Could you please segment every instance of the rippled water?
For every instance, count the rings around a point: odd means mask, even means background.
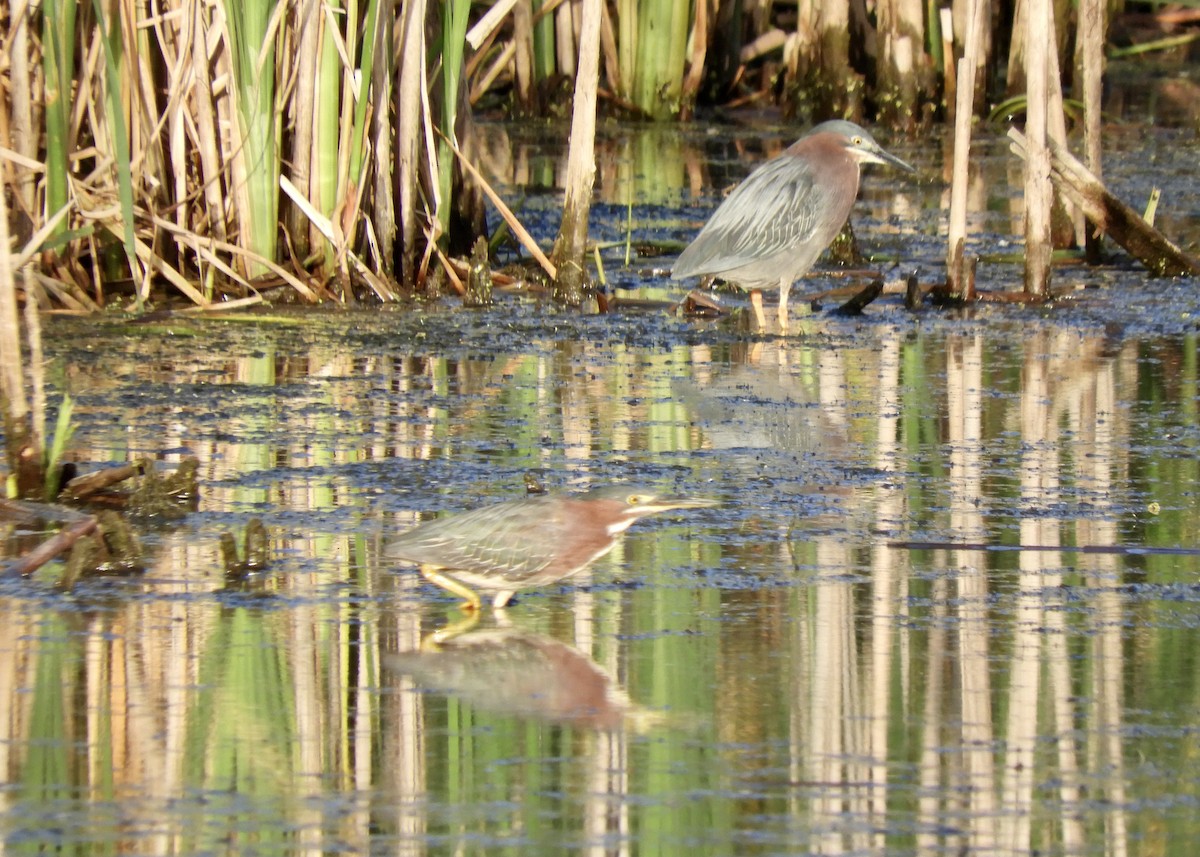
[[[77,402],[82,469],[148,456],[168,470],[185,455],[200,459],[201,508],[178,524],[148,528],[146,575],[85,580],[68,594],[55,590],[56,566],[0,586],[0,697],[10,701],[1,728],[0,832],[11,853],[734,854],[1189,854],[1197,838],[1200,614],[1196,501],[1198,380],[1195,283],[1151,283],[1129,265],[1079,275],[1075,299],[1049,308],[983,307],[966,316],[931,310],[909,314],[889,295],[856,321],[812,314],[787,338],[748,336],[734,326],[678,319],[652,308],[576,318],[509,295],[487,312],[413,308],[124,326],[55,320],[46,332]],[[383,555],[390,536],[430,516],[521,496],[530,471],[555,491],[623,481],[715,497],[722,505],[643,520],[591,572],[468,622],[449,596]],[[884,179],[865,200],[860,237],[871,249],[934,246],[937,205]],[[271,567],[250,577],[226,578],[217,541],[258,517],[270,532]],[[662,287],[662,280],[633,267],[621,275]],[[914,217],[895,216],[894,194]]]

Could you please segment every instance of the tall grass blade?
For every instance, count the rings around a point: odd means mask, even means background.
[[[245,187],[241,189],[245,200],[244,209],[240,213],[243,246],[256,255],[272,260],[276,258],[277,234],[279,161],[275,89],[274,1],[270,0],[226,0],[224,7],[227,22],[241,134],[241,149],[235,154],[244,164]],[[265,272],[265,267],[255,264],[248,269],[252,277]]]
[[[71,94],[74,78],[74,53],[77,5],[73,0],[44,0],[42,19],[44,98],[46,145],[45,212],[58,212],[64,208],[69,198],[69,166]],[[68,227],[63,220],[54,230],[54,236],[61,235]]]
[[[349,149],[349,178],[361,187],[365,177],[365,160],[366,148],[365,143],[366,125],[370,100],[368,96],[373,76],[376,47],[379,40],[380,17],[379,0],[368,0],[361,42],[362,46],[357,71],[358,86],[354,89],[353,120],[352,134]]]
[[[73,410],[73,399],[65,392],[57,416],[54,432],[46,453],[45,478],[45,500],[50,503],[57,497],[61,487],[61,466],[69,443],[74,434],[75,427],[72,422]]]
[[[143,286],[139,274],[134,227],[132,178],[129,139],[121,97],[122,83],[119,67],[123,49],[118,22],[113,20],[111,28],[106,20],[101,0],[93,0],[93,8],[100,34],[105,64],[105,94],[107,105],[107,122],[113,148],[113,154],[118,180],[118,198],[122,222],[122,233],[120,238],[131,276],[138,285],[136,292],[136,307],[139,313],[143,305]]]
[[[555,74],[557,69],[556,58],[555,29],[553,15],[545,14],[539,17],[535,16],[542,8],[550,5],[549,0],[534,0],[535,19],[533,30],[533,68],[534,84],[551,79]]]
[[[442,131],[445,136],[438,141],[438,162],[439,202],[437,213],[442,235],[448,234],[450,212],[453,200],[452,190],[455,161],[453,150],[458,144],[455,130],[457,124],[460,82],[470,7],[470,0],[448,0],[443,5],[444,17],[442,33]]]

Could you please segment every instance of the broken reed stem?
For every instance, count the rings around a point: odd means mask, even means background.
[[[97,529],[98,520],[94,515],[72,523],[6,567],[0,575],[4,577],[11,577],[15,576],[26,577],[57,556],[67,551],[80,539],[91,534]]]
[[[1079,205],[1087,218],[1158,276],[1200,276],[1200,260],[1193,258],[1144,221],[1140,214],[1111,194],[1095,176],[1066,149],[1050,142],[1051,177],[1061,190]],[[1013,127],[1007,134],[1013,142],[1012,150],[1020,157],[1027,158],[1027,137]]]
[[[557,278],[557,268],[546,256],[529,233],[522,225],[500,196],[484,178],[478,170],[462,153],[457,147],[453,147],[452,151],[467,172],[481,187],[519,241],[529,252],[552,280]]]

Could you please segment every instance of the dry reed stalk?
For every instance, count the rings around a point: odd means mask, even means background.
[[[955,126],[957,94],[957,83],[955,67],[953,29],[953,17],[950,8],[943,7],[939,12],[942,46],[943,65],[942,69],[943,81],[943,93],[946,121],[951,127]]]
[[[90,515],[83,519],[70,523],[53,536],[40,543],[34,548],[5,567],[0,573],[0,577],[10,578],[17,577],[28,577],[49,561],[66,552],[79,540],[94,533],[98,526],[98,518]]]
[[[350,58],[354,53],[354,48],[343,41],[333,6],[326,0],[321,5],[318,87],[312,156],[312,176],[308,197],[321,212],[331,215],[346,196],[349,184],[349,161],[353,148],[362,141],[352,142],[350,133],[351,107],[357,100],[353,91],[354,65]],[[321,273],[328,276],[338,270],[337,245],[331,246],[320,232],[309,232],[314,248],[320,248],[323,255]],[[358,24],[354,21],[347,24],[348,38],[353,39]]]
[[[273,260],[265,258],[242,246],[180,230],[173,222],[155,216],[152,222],[157,227],[183,240],[189,240],[213,253],[213,258],[210,263],[214,262],[216,253],[224,253],[242,258],[247,262],[261,267],[282,279],[307,301],[315,303],[320,299],[316,293],[293,274]],[[195,302],[206,306],[209,302],[203,299]],[[247,283],[247,289],[252,287]]]
[[[188,117],[186,112],[187,84],[184,72],[190,61],[190,56],[185,49],[191,20],[189,16],[176,16],[178,27],[169,30],[161,19],[155,26],[159,44],[164,51],[166,63],[164,71],[166,82],[165,103],[162,113],[167,122],[166,147],[166,168],[170,177],[170,200],[186,200],[189,196],[189,163],[191,152],[187,132]],[[182,226],[188,225],[189,205],[175,205],[174,212],[176,223]],[[175,247],[181,258],[186,258],[186,248]]]
[[[574,18],[572,11],[574,3],[563,3],[559,5],[554,14],[555,45],[557,66],[557,72],[565,77],[570,77],[576,75],[576,36]]]
[[[947,255],[947,285],[951,294],[962,299],[974,299],[973,263],[966,254],[966,236],[967,203],[973,112],[977,77],[976,68],[982,54],[984,0],[970,0],[967,11],[963,56],[958,63],[957,88],[954,112],[955,117]]]
[[[1055,18],[1052,5],[1049,22],[1050,30],[1046,37],[1048,66],[1047,71],[1047,139],[1064,147],[1067,143],[1067,130],[1061,82],[1062,78],[1055,34]],[[1084,245],[1085,224],[1082,211],[1069,200],[1051,186],[1051,233],[1052,247],[1067,248],[1079,247]]]
[[[19,423],[25,419],[29,412],[23,377],[23,367],[16,283],[16,271],[10,249],[9,214],[6,194],[0,192],[0,392],[6,410],[5,419],[11,423]]]
[[[34,131],[36,121],[34,111],[34,78],[30,64],[29,14],[31,5],[25,0],[16,0],[10,6],[8,50],[9,54],[9,88],[10,112],[7,144],[18,154],[31,160],[37,159],[38,136]],[[25,238],[32,229],[32,220],[35,204],[35,181],[33,173],[6,162],[0,170],[0,175],[8,176],[5,182],[13,187],[16,200],[19,204],[21,216],[18,221],[28,226],[18,231],[18,238]]]
[[[100,311],[101,307],[78,289],[74,283],[66,283],[55,280],[34,270],[28,270],[25,276],[33,278],[45,294],[53,298],[61,307],[48,310],[56,313],[61,312],[70,314],[87,315]]]
[[[397,121],[397,161],[399,169],[400,218],[400,236],[401,246],[399,279],[410,286],[416,279],[416,240],[418,232],[417,209],[422,110],[422,92],[424,84],[424,40],[425,0],[405,0],[402,5],[401,18],[399,83]]]
[[[514,55],[513,71],[517,114],[523,116],[534,113],[537,101],[534,85],[533,26],[532,8],[529,0],[519,0],[513,11],[513,33]]]
[[[846,0],[824,0],[817,6],[816,21],[816,65],[812,84],[815,89],[816,110],[819,115],[857,117],[861,115],[862,99],[862,86],[850,63],[850,3]]]
[[[563,304],[576,305],[581,303],[587,279],[585,264],[590,205],[595,173],[594,145],[596,104],[598,83],[602,0],[582,0],[583,12],[578,69],[574,97],[572,124],[569,146],[563,217],[552,257],[558,272],[554,286],[554,298]]]
[[[244,146],[238,114],[236,87],[234,80],[233,63],[227,32],[226,14],[223,5],[218,3],[212,7],[212,18],[208,26],[221,38],[214,56],[213,72],[223,83],[220,94],[213,99],[216,115],[216,134],[214,138],[220,145],[220,168],[222,176],[222,209],[228,211],[232,228],[230,237],[240,239],[242,216],[249,210],[246,195],[247,177],[243,158],[238,156]]]
[[[335,82],[340,81],[340,100],[337,95],[338,86],[330,86],[328,136],[318,144],[336,167],[328,176],[328,199],[321,199],[332,207],[323,210],[336,212],[340,205],[343,209],[343,229],[347,239],[351,237],[360,212],[361,194],[360,184],[368,167],[365,135],[359,136],[356,132],[355,114],[368,109],[367,80],[358,78],[359,30],[357,15],[347,24],[345,37],[340,34],[333,8],[327,1],[324,6],[325,35],[330,46],[326,53],[329,64],[325,70]],[[356,2],[349,7],[354,12],[358,11]],[[368,36],[374,40],[374,32]]]
[[[471,46],[472,50],[478,52],[488,40],[492,39],[500,29],[506,19],[520,0],[497,0],[479,20],[471,27],[466,36],[467,43]]]
[[[193,109],[191,119],[195,126],[194,130],[200,165],[200,180],[208,218],[208,229],[217,240],[225,240],[227,236],[224,199],[221,190],[224,181],[215,106],[212,98],[214,88],[207,47],[207,38],[210,31],[204,16],[204,4],[193,1],[190,5],[190,28],[187,42],[191,48],[191,61],[188,71],[188,90]]]
[[[1079,61],[1081,67],[1082,95],[1084,106],[1084,141],[1085,165],[1098,181],[1103,182],[1101,126],[1102,118],[1101,107],[1103,76],[1106,6],[1104,0],[1080,0],[1080,26],[1078,47]],[[1085,225],[1084,242],[1088,259],[1094,263],[1098,263],[1103,251],[1100,232]]]
[[[459,296],[463,298],[466,294],[466,288],[451,262],[437,246],[436,241],[430,240],[430,246],[432,246],[435,254],[449,281]]]
[[[606,2],[602,7],[601,34],[601,47],[604,61],[605,77],[611,92],[616,93],[622,91],[622,84],[620,66],[620,60],[612,18],[610,12],[609,6]],[[707,6],[707,1],[698,5]]]
[[[1048,118],[1051,59],[1049,53],[1053,48],[1046,37],[1047,27],[1052,33],[1052,13],[1049,0],[1026,0],[1028,7],[1026,11],[1025,48],[1027,90],[1025,184],[1025,293],[1041,297],[1048,293],[1051,271],[1051,216],[1053,200],[1053,190],[1050,180],[1049,122]]]
[[[339,257],[348,260],[381,300],[385,302],[396,299],[389,288],[349,246],[349,236],[344,228],[318,211],[304,196],[300,189],[294,186],[285,176],[280,176],[280,184],[284,193],[304,215],[312,225],[335,249]]]
[[[40,251],[42,246],[76,207],[71,203],[59,211],[54,213],[30,238],[23,249],[13,258],[10,264],[14,272],[22,268]]]
[[[516,54],[516,44],[510,40],[496,55],[483,73],[474,77],[471,85],[469,101],[471,105],[475,105],[482,96],[492,87],[502,74],[509,71]]]
[[[162,130],[170,116],[160,109],[158,103],[158,83],[155,79],[154,61],[151,57],[150,30],[140,25],[145,15],[141,0],[120,0],[118,23],[124,50],[123,84],[129,96],[126,121],[129,128],[130,165],[134,175],[138,177],[145,199],[159,196],[167,181],[166,157],[162,147]]]
[[[9,216],[6,195],[0,191],[0,402],[4,410],[5,437],[4,441],[9,472],[16,480],[19,494],[30,497],[43,483],[41,470],[44,450],[37,442],[38,434],[31,430],[30,404],[26,393],[16,283],[16,271],[13,267],[10,249]]]
[[[972,20],[979,29],[974,37],[978,44],[973,53],[975,76],[972,86],[974,99],[971,103],[972,112],[981,113],[987,108],[988,67],[993,44],[993,36],[991,28],[991,0],[951,0],[954,40],[962,55],[966,55],[966,45],[973,38],[970,32]],[[972,19],[970,11],[978,1],[979,5],[979,19]],[[963,84],[960,73],[956,82],[958,87],[962,88]]]
[[[688,122],[692,117],[696,99],[704,77],[704,66],[708,40],[708,0],[697,0],[691,30],[692,51],[688,61],[688,66],[681,85],[679,119]]]
[[[783,48],[791,37],[780,28],[770,28],[742,46],[739,56],[740,60],[743,64],[750,64]]]
[[[311,185],[313,177],[313,154],[317,120],[316,107],[320,44],[320,32],[324,25],[320,9],[324,0],[298,0],[293,18],[296,39],[295,68],[295,84],[289,99],[292,122],[292,133],[288,166],[288,178],[295,187],[299,188],[306,199],[317,199],[317,194]],[[299,255],[305,258],[316,243],[316,236],[310,233],[310,222],[296,206],[288,206],[284,216],[288,231]]]
[[[136,255],[148,273],[152,270],[157,272],[173,285],[190,300],[197,305],[207,305],[211,301],[197,290],[188,279],[167,262],[139,237],[135,237],[134,241]]]
[[[394,247],[396,232],[395,208],[392,111],[388,107],[393,102],[393,66],[394,48],[392,41],[395,30],[391,12],[395,5],[388,2],[383,9],[388,12],[376,29],[377,42],[371,73],[371,83],[374,99],[381,108],[374,111],[371,117],[371,137],[374,160],[371,174],[374,202],[371,222],[374,240],[377,241],[377,251],[390,267],[394,258]]]

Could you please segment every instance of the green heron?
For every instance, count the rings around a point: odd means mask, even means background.
[[[672,279],[713,274],[750,290],[759,326],[764,324],[757,290],[779,287],[778,314],[781,330],[787,329],[787,299],[791,284],[810,270],[822,252],[842,229],[857,197],[862,163],[889,164],[913,173],[913,167],[882,149],[867,131],[852,122],[838,120],[821,123],[779,155],[759,166],[725,199],[673,267]]]
[[[419,563],[424,578],[465,599],[464,610],[479,610],[482,601],[476,590],[493,593],[493,606],[502,609],[517,590],[554,583],[576,574],[612,549],[618,536],[640,518],[663,511],[714,506],[714,500],[660,495],[650,491],[624,486],[597,489],[581,494],[547,494],[501,503],[427,522],[402,534],[386,548],[388,557]]]

